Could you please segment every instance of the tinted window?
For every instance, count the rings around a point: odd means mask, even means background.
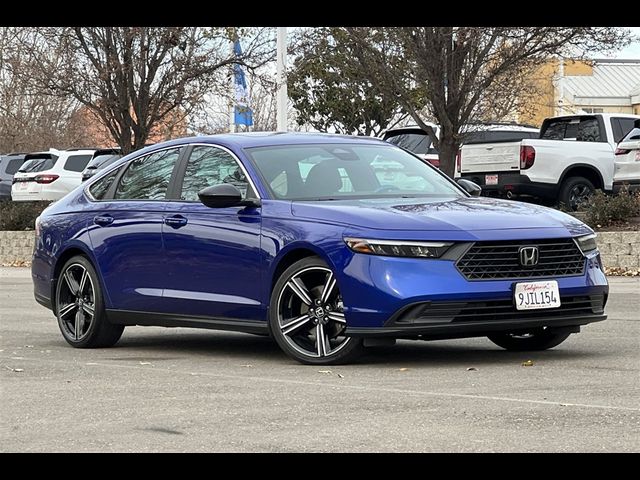
[[[247,151],[275,198],[302,200],[327,200],[348,198],[431,197],[445,198],[462,196],[459,190],[444,176],[414,156],[401,149],[391,145],[340,144],[288,145],[248,148]]]
[[[540,138],[552,140],[571,140],[589,142],[606,142],[602,133],[597,118],[591,117],[577,119],[576,118],[560,119],[549,122],[544,125]]]
[[[406,149],[416,154],[428,154],[426,153],[438,154],[437,150],[431,146],[431,139],[426,132],[412,132],[410,133],[390,133],[389,136],[386,136],[385,140],[390,143]]]
[[[487,143],[498,142],[519,141],[523,139],[534,138],[538,137],[538,132],[516,131],[503,130],[499,131],[479,131],[466,133],[463,138],[463,143],[468,144]]]
[[[28,173],[44,171],[53,168],[55,161],[56,157],[54,159],[47,157],[45,158],[35,158],[31,159],[23,164],[19,171]]]
[[[11,175],[15,174],[23,163],[24,163],[24,159],[12,159],[7,163],[5,171],[6,174]]]
[[[231,154],[219,148],[204,146],[195,146],[192,151],[188,161],[183,182],[181,197],[182,200],[193,201],[199,201],[198,192],[206,187],[225,183],[230,183],[234,185],[239,189],[243,196],[246,196],[248,182],[241,168]]]
[[[74,155],[68,157],[64,166],[64,170],[78,172],[80,172],[85,169],[85,168],[91,159],[93,155]]]
[[[119,154],[104,154],[102,155],[94,156],[87,166],[87,168],[102,169],[109,165],[113,163],[118,159],[123,156]]]
[[[176,148],[161,151],[139,158],[131,162],[121,179],[117,187],[114,198],[119,199],[160,200],[166,198],[166,194],[174,167],[179,157],[180,149]]]
[[[640,141],[640,122],[638,122],[636,127],[631,130],[623,139],[622,142],[639,141]]]
[[[614,138],[614,142],[617,143],[621,141],[631,130],[634,126],[634,118],[612,118],[611,121]]]
[[[108,174],[99,180],[94,183],[89,187],[89,191],[93,197],[97,200],[103,199],[105,195],[113,183],[122,168],[120,168]]]

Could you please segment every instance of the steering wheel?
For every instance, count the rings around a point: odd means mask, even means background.
[[[394,185],[384,185],[375,190],[375,193],[380,193],[385,191],[396,190],[400,190],[400,188]]]

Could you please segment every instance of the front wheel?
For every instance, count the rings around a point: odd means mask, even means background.
[[[351,362],[362,352],[363,346],[361,339],[345,336],[346,323],[342,298],[335,276],[327,264],[317,257],[309,257],[296,262],[283,273],[275,285],[271,298],[269,320],[272,334],[279,346],[287,355],[304,364],[320,365],[341,364]]]
[[[82,256],[75,256],[65,263],[57,281],[55,310],[59,327],[64,338],[72,347],[83,348],[108,347],[114,345],[122,335],[125,326],[109,323],[106,317],[102,292],[96,271],[89,260]]]
[[[549,349],[558,345],[564,341],[569,337],[570,333],[557,333],[551,332],[545,329],[541,329],[528,333],[519,334],[505,333],[498,333],[487,336],[495,344],[509,351],[537,351]]]

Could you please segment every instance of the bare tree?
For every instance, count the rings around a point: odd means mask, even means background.
[[[83,146],[86,140],[82,130],[74,127],[72,122],[73,114],[78,106],[77,101],[67,96],[53,97],[41,95],[33,79],[39,74],[32,53],[36,47],[35,40],[27,29],[3,27],[0,32],[0,152],[44,150],[50,147],[65,148]],[[51,50],[44,53],[54,59],[60,54],[57,50]]]
[[[445,173],[453,176],[455,157],[461,141],[461,127],[471,119],[487,115],[493,109],[502,110],[516,107],[518,102],[522,104],[523,80],[527,78],[526,72],[531,72],[555,55],[567,55],[575,58],[584,56],[586,52],[614,50],[628,43],[630,34],[624,29],[605,27],[388,27],[384,28],[336,27],[331,29],[331,35],[345,46],[359,65],[359,70],[383,97],[393,97],[430,136],[440,155],[440,166]],[[426,124],[420,113],[426,103],[440,126],[440,137],[436,137],[434,130]]]
[[[265,29],[253,31],[242,57],[234,57],[229,40],[239,33],[233,29],[188,27],[57,27],[38,29],[35,34],[46,49],[54,49],[62,53],[54,59],[41,49],[34,49],[32,53],[38,61],[40,85],[43,91],[54,95],[69,96],[92,111],[102,122],[125,153],[143,147],[154,126],[180,121],[203,105],[207,95],[229,88],[226,82],[226,67],[234,63],[243,63],[252,70],[272,58],[272,39]]]

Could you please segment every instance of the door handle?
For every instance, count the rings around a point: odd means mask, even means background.
[[[94,217],[94,223],[100,226],[107,226],[111,224],[114,220],[112,216],[108,215],[101,215],[103,216],[98,216]]]
[[[165,218],[164,221],[165,224],[170,226],[175,229],[179,228],[186,225],[188,223],[188,219],[180,215],[173,215],[175,216]]]

